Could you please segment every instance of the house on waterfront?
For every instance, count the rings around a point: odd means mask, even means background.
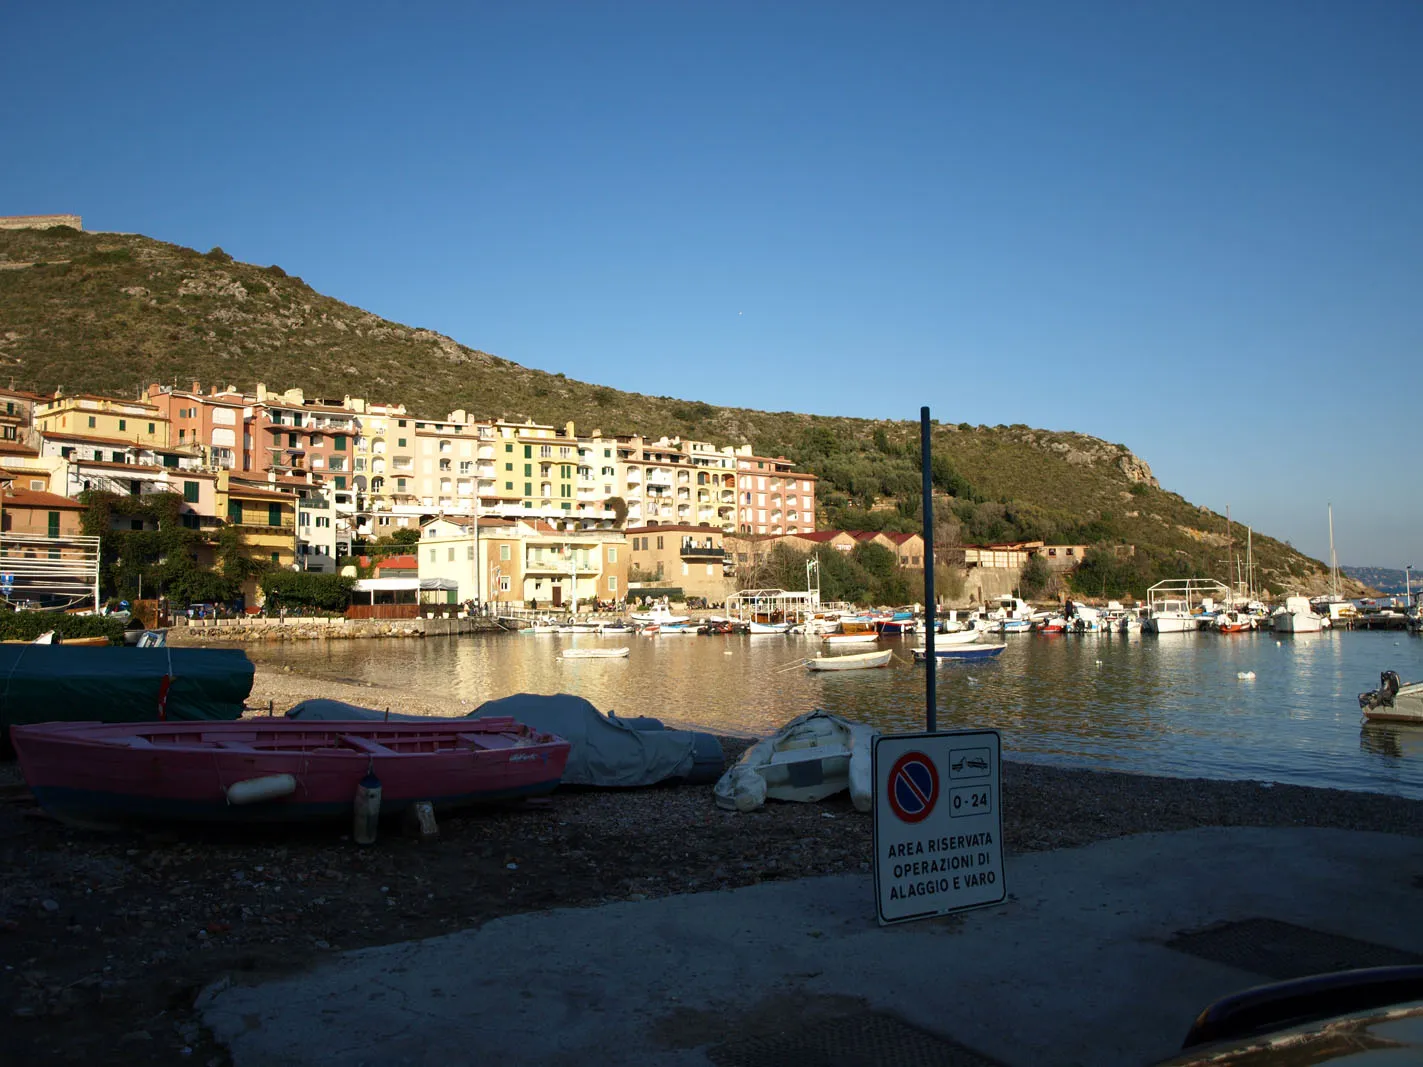
[[[723,534],[720,528],[695,525],[671,524],[631,527],[625,531],[629,548],[629,564],[632,571],[641,575],[644,581],[670,581],[682,590],[684,597],[700,597],[719,603],[735,590],[735,583],[730,574]]]

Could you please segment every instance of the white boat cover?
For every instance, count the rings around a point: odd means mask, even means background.
[[[570,753],[561,784],[612,788],[644,786],[670,780],[710,781],[722,771],[723,757],[720,742],[710,734],[661,728],[655,720],[621,720],[614,713],[606,717],[587,699],[568,694],[547,695],[519,694],[485,702],[465,717],[472,718],[507,715],[539,731],[555,734],[571,743]],[[289,718],[314,721],[386,718],[384,712],[326,699],[312,699],[296,705],[286,713]],[[389,718],[417,720],[425,717],[392,714]]]
[[[768,796],[774,799],[808,801],[818,800],[848,788],[857,811],[870,812],[873,798],[872,743],[877,731],[871,727],[841,718],[819,709],[794,718],[771,737],[759,741],[746,750],[738,762],[724,773],[713,788],[717,807],[746,813],[761,808]]]

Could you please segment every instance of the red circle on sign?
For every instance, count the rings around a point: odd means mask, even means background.
[[[887,784],[887,798],[891,808],[900,820],[909,823],[920,822],[932,813],[939,794],[939,777],[934,762],[924,753],[911,751],[900,757],[892,767]]]

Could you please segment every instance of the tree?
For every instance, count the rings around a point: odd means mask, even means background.
[[[627,520],[628,506],[625,499],[620,496],[613,496],[604,501],[604,508],[614,512],[615,525],[620,528],[624,526]]]
[[[282,607],[295,607],[336,612],[343,611],[349,603],[355,579],[337,574],[272,570],[260,577],[260,585],[267,599]]]
[[[1033,599],[1039,597],[1047,586],[1052,575],[1046,560],[1040,555],[1031,555],[1020,571],[1019,586],[1021,596],[1025,599]]]

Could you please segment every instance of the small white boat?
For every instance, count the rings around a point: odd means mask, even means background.
[[[656,625],[685,623],[690,621],[690,616],[672,614],[665,603],[656,604],[649,612],[633,613],[629,617],[635,622],[646,625]]]
[[[817,710],[795,718],[773,736],[748,747],[737,764],[724,773],[713,788],[716,806],[745,813],[763,807],[766,799],[807,802],[818,801],[848,788],[857,811],[870,812],[873,800],[872,744],[876,729]]]
[[[1382,671],[1379,689],[1359,694],[1358,700],[1365,717],[1370,720],[1423,723],[1423,682],[1401,683],[1398,674],[1393,671]]]
[[[684,635],[698,635],[698,628],[688,623],[665,623],[659,625],[654,632],[663,636]]]
[[[808,669],[815,671],[837,671],[884,667],[888,665],[893,655],[893,650],[888,649],[881,651],[811,658],[807,663]]]
[[[778,634],[783,635],[789,632],[791,623],[787,622],[771,623],[764,623],[753,621],[749,623],[748,632],[752,635]]]
[[[630,653],[630,647],[620,647],[618,648],[571,648],[563,650],[559,658],[567,660],[583,659],[626,658]]]
[[[863,644],[874,644],[880,636],[874,632],[867,633],[847,633],[825,635],[823,639],[827,645],[836,646]]]
[[[981,641],[984,632],[975,629],[962,630],[935,634],[934,639],[936,648],[951,646],[977,643]],[[920,644],[919,649],[923,649],[926,645]]]

